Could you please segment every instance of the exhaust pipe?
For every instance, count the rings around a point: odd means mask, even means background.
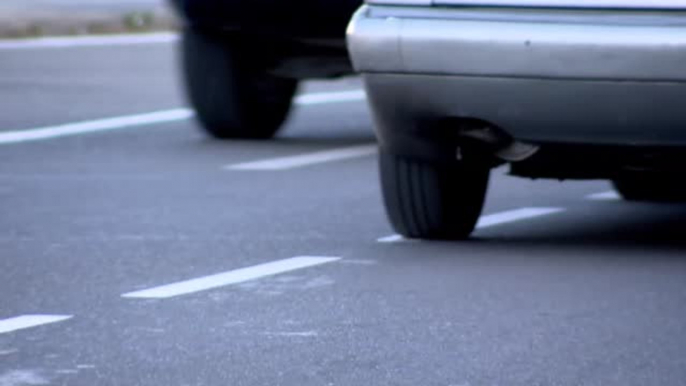
[[[515,140],[510,136],[501,130],[497,128],[484,123],[471,121],[472,122],[463,122],[459,131],[458,138],[469,139],[477,141],[486,145],[489,150],[498,158],[504,161],[511,162],[515,162],[522,161],[532,156],[539,150],[539,146]],[[460,151],[457,152],[459,157]]]

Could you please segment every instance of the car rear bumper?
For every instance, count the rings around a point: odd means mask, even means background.
[[[433,139],[431,133],[423,133],[423,123],[440,118],[473,118],[489,122],[521,141],[645,146],[686,145],[686,69],[686,20],[680,12],[563,11],[483,9],[438,10],[427,7],[401,7],[365,6],[356,13],[348,28],[348,45],[355,69],[363,73],[382,143],[423,142],[428,147]]]

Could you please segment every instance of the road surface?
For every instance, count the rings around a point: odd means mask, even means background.
[[[0,236],[0,385],[145,385],[411,385],[434,386],[519,385],[683,385],[686,374],[686,206],[625,203],[617,199],[606,182],[529,181],[506,176],[506,169],[495,170],[481,225],[470,242],[417,242],[396,238],[386,221],[380,197],[370,116],[357,79],[305,83],[291,118],[275,142],[213,142],[199,131],[179,90],[173,38],[147,44],[109,44],[105,42],[63,48],[44,43],[26,47],[0,46]]]

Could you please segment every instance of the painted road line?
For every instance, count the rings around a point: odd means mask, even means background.
[[[302,105],[311,105],[335,103],[361,101],[366,99],[366,93],[362,90],[351,90],[347,91],[325,92],[305,94],[295,98],[294,103]]]
[[[0,334],[39,326],[64,321],[70,319],[72,315],[23,315],[21,316],[0,320]]]
[[[124,116],[53,126],[23,130],[0,132],[0,144],[8,144],[42,140],[73,135],[129,128],[146,125],[172,122],[191,118],[193,114],[189,109],[174,109],[143,114]]]
[[[50,49],[61,48],[84,47],[113,46],[125,46],[138,45],[161,44],[173,43],[179,40],[178,34],[172,33],[150,33],[148,34],[123,34],[104,36],[47,37],[41,38],[26,39],[0,40],[0,50]]]
[[[494,226],[543,216],[561,212],[565,210],[564,208],[550,207],[526,207],[517,209],[481,216],[476,225],[476,229],[483,229]],[[394,234],[377,239],[377,242],[384,243],[393,243],[405,241],[411,241],[398,234]]]
[[[481,217],[477,223],[476,229],[481,229],[493,226],[539,217],[561,212],[565,210],[564,208],[551,207],[531,207],[529,208],[523,208],[487,215]]]
[[[179,121],[190,119],[194,116],[194,112],[186,108],[179,108],[148,113],[115,117],[29,129],[0,132],[0,145],[42,140],[88,133],[124,129],[140,126]],[[315,105],[331,103],[340,103],[364,99],[364,91],[359,90],[355,91],[335,92],[328,92],[305,94],[296,98],[295,103],[302,105]]]
[[[340,260],[340,257],[308,256],[300,256],[225,272],[143,290],[123,294],[122,297],[129,298],[152,299],[159,299],[172,297],[189,294],[258,279],[287,272],[333,262]]]
[[[377,238],[377,242],[384,243],[393,243],[402,241],[407,240],[401,235],[397,234],[393,234],[391,235],[382,237],[378,239]]]
[[[606,201],[619,200],[621,197],[617,192],[613,191],[605,191],[607,192],[603,192],[591,194],[586,196],[587,199],[591,200],[602,201]]]
[[[362,157],[375,154],[377,149],[377,145],[373,144],[362,145],[340,148],[290,156],[274,158],[230,165],[225,166],[224,169],[229,170],[273,171],[290,169],[324,163],[349,159]]]

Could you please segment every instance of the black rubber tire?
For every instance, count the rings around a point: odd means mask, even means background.
[[[625,200],[630,201],[663,202],[686,202],[686,186],[676,176],[670,175],[646,175],[644,176],[637,176],[618,179],[614,180],[613,185],[615,189]]]
[[[219,139],[265,139],[273,137],[286,119],[288,115],[297,86],[297,80],[277,77],[269,74],[259,60],[250,57],[247,50],[242,50],[240,42],[223,39],[191,29],[186,29],[183,34],[181,48],[183,77],[187,96],[203,129],[212,136]]]
[[[379,155],[379,166],[382,191],[387,215],[392,227],[400,234],[409,238],[453,240],[467,239],[474,229],[482,210],[489,181],[490,168],[486,166],[470,166],[460,161],[446,162],[432,162],[404,157],[381,151]]]

